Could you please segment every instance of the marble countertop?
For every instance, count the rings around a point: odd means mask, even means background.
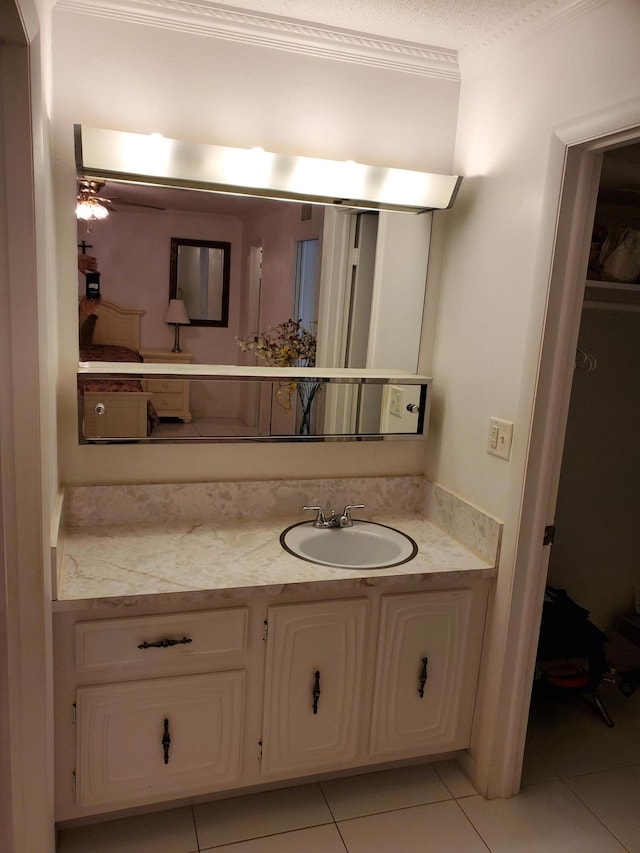
[[[418,546],[418,553],[413,560],[395,567],[362,570],[340,569],[304,561],[284,551],[279,542],[279,534],[294,521],[280,517],[249,522],[245,520],[226,520],[219,524],[181,522],[174,525],[111,525],[73,528],[65,531],[57,598],[53,609],[62,610],[122,598],[213,590],[235,590],[245,595],[252,589],[279,591],[300,584],[326,587],[338,582],[350,586],[379,581],[427,576],[435,580],[471,572],[493,577],[496,568],[477,556],[423,516],[384,515],[368,516],[370,520],[398,528],[413,538]]]

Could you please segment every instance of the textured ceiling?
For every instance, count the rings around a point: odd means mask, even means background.
[[[242,2],[228,2],[217,0],[217,5],[281,17],[286,17],[331,27],[355,31],[449,49],[460,49],[478,39],[528,6],[537,7],[541,3],[528,0],[321,0],[246,0]]]

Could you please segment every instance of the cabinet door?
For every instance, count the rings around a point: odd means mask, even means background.
[[[240,671],[81,687],[77,691],[77,799],[80,806],[121,802],[129,806],[158,799],[160,795],[182,796],[198,791],[213,790],[237,779],[239,774],[244,685],[244,673]]]
[[[367,605],[366,598],[291,605],[272,606],[268,612],[268,640],[265,679],[265,703],[263,733],[263,771],[309,771],[329,765],[341,765],[354,757],[357,750],[358,720],[360,704]]]
[[[370,749],[373,754],[393,753],[402,756],[457,749],[468,746],[473,713],[484,622],[484,594],[476,602],[474,590],[459,590],[382,596],[378,651],[375,680]]]

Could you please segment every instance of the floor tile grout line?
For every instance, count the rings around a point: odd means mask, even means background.
[[[317,784],[319,788],[323,798],[331,815],[333,819],[333,823],[343,845],[345,849],[346,853],[349,853],[348,848],[345,841],[341,831],[326,794],[322,785],[322,781],[318,780],[316,784]]]
[[[438,770],[438,764],[441,763],[436,761],[431,764],[438,777],[447,790],[449,791],[451,799],[455,800],[462,799],[466,798],[470,796],[475,796],[479,793],[474,790],[474,794],[466,794],[459,797],[456,796]]]
[[[610,834],[612,838],[622,846],[625,851],[629,850],[616,835],[603,821],[582,798],[579,794],[570,787],[565,779],[560,780],[566,789],[581,803],[606,831]],[[578,777],[567,777],[570,778],[580,778]],[[594,774],[585,774],[589,776]]]
[[[334,825],[342,843],[345,849],[346,853],[349,853],[349,850],[345,840],[342,833],[339,825],[337,821],[334,821]]]
[[[466,813],[462,807],[454,797],[454,801],[457,807],[464,818],[486,848],[489,853],[491,853],[491,848],[488,842],[482,835],[471,819]]]
[[[335,821],[337,823],[344,823],[365,818],[373,817],[377,815],[390,814],[396,812],[400,812],[446,802],[458,802],[452,797],[438,799],[420,803],[416,803],[409,805],[382,809],[378,811],[363,814],[345,818],[341,818]]]
[[[583,778],[587,776],[627,769],[631,767],[640,767],[639,763],[636,761],[629,764],[624,763],[616,764],[614,766],[596,770],[590,770],[578,773],[573,773],[562,776],[558,776],[559,779],[564,781],[572,779]]]
[[[337,821],[330,804],[320,780],[319,779],[316,783],[318,786],[322,796],[332,817],[334,823],[337,825]]]
[[[220,847],[239,845],[252,841],[268,838],[280,836],[315,828],[322,826],[329,826],[334,825],[339,830],[335,821],[331,820],[299,827],[294,827],[289,829],[266,833],[248,838],[238,839],[237,841],[227,842],[220,844],[215,844],[206,848],[199,848],[198,853],[208,853],[215,850]]]
[[[199,836],[197,823],[194,806],[193,799],[191,799],[190,806],[195,835],[197,846],[198,853],[201,853],[201,850]]]

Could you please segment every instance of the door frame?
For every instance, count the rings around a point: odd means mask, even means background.
[[[508,668],[513,673],[507,742],[502,759],[495,762],[500,771],[488,782],[486,796],[511,796],[519,790],[540,621],[548,567],[549,547],[543,547],[543,528],[553,522],[557,497],[584,293],[588,258],[603,151],[640,140],[640,98],[635,98],[554,128],[552,136],[551,157],[563,157],[564,167],[539,364],[523,493],[516,559],[516,576],[522,579],[516,609],[511,613],[512,624],[519,624],[519,642]]]
[[[43,64],[47,55],[41,20],[33,0],[9,0],[0,14],[7,38],[0,46],[0,168],[5,179],[0,194],[0,389],[3,407],[0,425],[0,635],[2,646],[0,669],[0,769],[5,784],[0,791],[3,853],[31,849],[51,853],[55,850],[53,763],[53,699],[51,625],[52,523],[52,484],[56,478],[51,456],[56,436],[51,375],[42,369],[47,364],[55,323],[53,280],[49,274],[52,259],[48,227],[51,208],[48,151],[44,102],[41,89]]]

